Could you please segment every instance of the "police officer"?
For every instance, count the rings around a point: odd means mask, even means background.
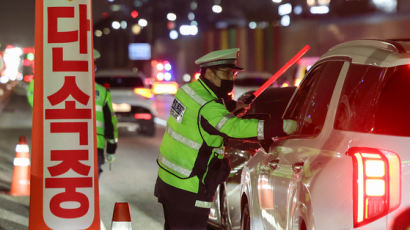
[[[110,92],[102,86],[95,82],[96,111],[96,119],[97,141],[98,162],[99,170],[99,176],[102,171],[102,166],[106,160],[111,164],[115,159],[114,155],[117,147],[118,136],[117,123],[117,119],[113,111],[112,105],[111,96]],[[29,83],[27,90],[27,99],[31,107],[33,106],[33,102],[34,80]],[[107,158],[105,160],[104,151],[106,145]]]
[[[108,89],[102,86],[95,82],[95,91],[96,113],[97,146],[98,158],[99,176],[102,171],[102,166],[105,162],[112,163],[115,159],[114,155],[117,147],[118,136],[117,123],[117,119],[113,111],[111,98],[111,94]],[[31,107],[33,107],[34,85],[34,79],[29,84],[27,90],[27,100]],[[98,51],[94,49],[94,59],[98,59],[101,55]],[[106,146],[107,158],[105,160],[104,152]]]
[[[117,147],[118,134],[117,125],[117,119],[113,111],[111,97],[111,93],[104,87],[97,83],[95,83],[95,90],[96,112],[96,119],[97,141],[98,160],[99,170],[99,175],[103,171],[101,166],[105,163],[104,150],[106,146],[107,158],[107,162],[111,164],[115,159],[114,155]]]
[[[170,112],[165,133],[160,147],[160,151],[157,161],[159,167],[158,176],[155,187],[155,195],[163,206],[165,219],[164,229],[168,230],[183,229],[205,229],[210,207],[217,185],[225,181],[230,172],[229,160],[223,157],[224,139],[229,138],[268,140],[274,136],[283,135],[282,127],[272,127],[271,122],[257,119],[244,119],[237,117],[231,113],[246,106],[236,103],[230,99],[229,94],[233,87],[233,79],[237,72],[242,69],[236,65],[239,48],[214,51],[209,53],[194,62],[201,67],[201,74],[200,79],[181,87],[175,96]]]

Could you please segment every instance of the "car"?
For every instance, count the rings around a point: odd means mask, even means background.
[[[320,58],[308,72],[290,101],[283,116],[284,121],[296,124],[296,130],[289,135],[275,138],[268,151],[261,149],[249,160],[242,170],[241,181],[241,229],[317,229],[391,229],[398,216],[410,207],[410,72],[410,45],[409,41],[391,40],[356,40],[339,44],[333,47]]]
[[[153,106],[152,99],[153,95],[150,89],[144,85],[144,80],[145,76],[140,72],[127,70],[103,70],[95,72],[95,81],[109,89],[112,95],[113,109],[117,117],[119,130],[125,130],[131,132],[136,132],[148,136],[155,136],[155,125],[154,120],[156,116],[156,112]]]
[[[225,155],[230,159],[231,167],[231,172],[226,182],[218,186],[210,212],[208,223],[214,228],[227,229],[227,230],[240,228],[240,181],[242,169],[251,156],[256,152],[256,149],[260,147],[259,143],[244,143],[232,139],[228,141],[225,147]],[[251,106],[247,116],[255,116],[267,114],[271,117],[275,117],[280,120],[288,102],[295,91],[296,87],[285,87],[283,88],[269,88],[258,97]],[[252,93],[254,91],[248,91],[246,94]]]

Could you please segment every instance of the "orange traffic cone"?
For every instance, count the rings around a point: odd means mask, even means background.
[[[19,139],[19,143],[16,146],[16,156],[13,162],[14,167],[12,179],[11,188],[9,194],[13,196],[30,196],[30,169],[29,148],[25,136],[21,136]]]
[[[112,220],[111,230],[132,230],[131,220],[129,204],[126,202],[116,202],[114,209]]]

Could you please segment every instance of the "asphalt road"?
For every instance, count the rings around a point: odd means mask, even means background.
[[[104,225],[105,229],[110,229],[112,217],[113,209],[115,202],[128,202],[130,206],[133,229],[148,229],[152,230],[163,229],[163,220],[162,208],[153,195],[154,184],[157,176],[157,170],[156,159],[164,129],[161,125],[157,125],[157,133],[154,138],[150,138],[137,135],[124,134],[120,134],[118,147],[115,161],[111,166],[111,172],[108,165],[104,165],[104,171],[100,178],[100,207],[101,219]],[[24,90],[16,89],[11,96],[9,102],[4,108],[0,115],[0,229],[14,230],[27,229],[28,224],[29,204],[29,197],[15,197],[7,195],[10,188],[13,167],[12,163],[15,156],[15,147],[18,142],[19,136],[26,136],[29,144],[31,147],[31,109],[28,104],[24,95]],[[167,112],[165,107],[170,98],[162,98],[160,105],[162,119]]]

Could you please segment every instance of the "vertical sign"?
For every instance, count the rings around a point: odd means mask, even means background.
[[[91,0],[36,0],[36,37],[35,46],[36,64],[33,119],[33,148],[32,161],[29,229],[100,229],[97,162],[96,155],[94,81]]]

